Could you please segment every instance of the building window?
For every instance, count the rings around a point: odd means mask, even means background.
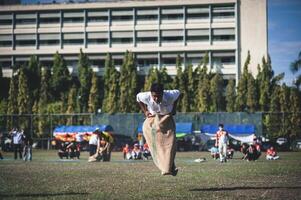
[[[199,52],[188,52],[186,55],[186,62],[187,64],[191,64],[196,66],[200,64],[202,60],[205,55],[205,53]]]
[[[40,65],[44,67],[51,68],[53,65],[53,56],[51,55],[42,55],[44,56],[39,56],[39,63],[42,64]]]
[[[30,25],[36,24],[36,22],[37,14],[35,13],[19,13],[21,14],[16,14],[16,19],[15,21],[16,25],[28,25],[32,24]]]
[[[112,44],[128,44],[133,42],[133,32],[129,31],[124,31],[122,32],[112,32],[112,38],[111,40]]]
[[[112,15],[111,17],[112,21],[132,21],[133,19],[133,10],[114,10],[112,11]]]
[[[15,23],[16,21],[16,25],[22,25],[35,24],[36,23],[36,19],[16,19]]]
[[[21,47],[34,46],[36,45],[36,35],[34,34],[18,34],[17,36],[16,34],[16,39],[15,43],[17,47]]]
[[[0,47],[11,47],[12,45],[12,35],[0,35]]]
[[[138,54],[136,55],[137,65],[140,67],[148,67],[157,66],[158,64],[158,55],[153,53],[151,54]]]
[[[39,24],[59,24],[60,22],[60,18],[40,18],[39,22],[41,23]]]
[[[187,8],[187,13],[186,15],[187,19],[209,19],[209,7],[207,6],[205,7],[193,7]]]
[[[213,41],[234,41],[235,39],[235,29],[233,28],[228,28],[226,29],[213,29]]]
[[[87,33],[87,40],[88,44],[92,44],[90,45],[97,44],[107,44],[108,42],[108,32],[90,32],[92,33]]]
[[[39,21],[40,25],[49,24],[58,24],[58,26],[60,22],[60,18],[61,14],[58,12],[54,12],[56,13],[39,13]]]
[[[39,37],[39,45],[42,46],[48,46],[59,45],[60,43],[60,34],[40,34]]]
[[[137,43],[153,43],[158,41],[158,32],[156,31],[137,31],[136,34],[137,37],[136,40]]]
[[[30,58],[30,56],[19,56],[15,57],[15,66],[18,67],[24,66],[28,65]]]
[[[213,65],[219,67],[225,65],[234,65],[235,63],[235,52],[233,51],[225,51],[223,52],[214,52],[212,53],[212,57]]]
[[[139,21],[153,21],[158,19],[158,10],[157,8],[153,8],[151,9],[137,9],[136,14],[137,12],[136,16],[136,20]]]
[[[176,65],[176,61],[178,56],[178,54],[170,53],[172,54],[164,53],[166,54],[162,54],[161,57],[161,63],[164,67],[164,65],[170,66],[174,66]],[[180,55],[181,58],[181,62],[183,62],[183,55]]]
[[[179,42],[183,41],[183,31],[181,30],[165,30],[161,31],[161,41],[164,42]]]
[[[84,20],[84,16],[82,11],[78,11],[80,12],[65,12],[64,15],[64,23],[68,24],[73,23],[82,23]]]
[[[12,25],[12,20],[10,19],[0,19],[0,26],[5,26]]]
[[[108,22],[108,11],[98,10],[100,11],[88,11],[87,16],[87,21],[92,23],[95,22]]]
[[[209,29],[190,29],[186,31],[186,37],[187,35],[186,40],[188,42],[202,42],[209,41]]]
[[[183,19],[183,8],[163,8],[161,11],[161,19],[164,20],[179,20]]]
[[[10,68],[11,66],[11,57],[0,57],[0,66],[3,68]]]
[[[63,40],[63,44],[66,45],[82,45],[84,41],[83,33],[64,33],[63,38],[64,38]]]
[[[235,14],[234,7],[234,5],[226,5],[224,6],[214,6],[212,9],[212,15],[213,19],[217,19],[230,18],[234,18]]]

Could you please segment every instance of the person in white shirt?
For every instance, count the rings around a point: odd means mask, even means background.
[[[98,128],[93,132],[93,133],[89,140],[89,148],[90,156],[92,156],[96,153],[98,144],[100,140],[100,136],[99,138],[100,132]]]
[[[218,147],[220,161],[221,163],[226,162],[227,162],[227,146],[229,139],[228,132],[224,130],[224,126],[223,124],[219,124],[219,129],[216,133],[216,141],[215,146]]]
[[[176,167],[174,162],[176,151],[175,124],[172,116],[176,114],[176,108],[178,100],[180,96],[180,90],[164,90],[163,84],[153,83],[149,92],[141,92],[137,94],[137,101],[146,118],[143,125],[143,133],[148,144],[155,164],[161,171],[161,175],[171,175],[176,176],[178,171]]]
[[[22,159],[22,148],[23,136],[23,132],[25,131],[18,131],[15,127],[10,133],[12,138],[14,153],[14,158],[16,161],[17,157],[18,151],[19,153],[19,158]]]

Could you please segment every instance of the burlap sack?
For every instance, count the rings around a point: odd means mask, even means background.
[[[159,122],[162,117],[157,115],[154,117],[147,118],[144,122],[143,126],[143,130],[144,136],[148,145],[154,162],[156,166],[160,169],[162,173],[171,173],[176,153],[176,148],[175,127],[175,123],[172,116],[168,117],[160,126],[160,131],[158,131]]]

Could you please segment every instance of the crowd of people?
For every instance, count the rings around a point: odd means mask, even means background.
[[[19,155],[19,159],[23,159],[25,161],[32,161],[32,149],[33,141],[30,135],[26,134],[25,134],[23,129],[14,128],[9,132],[9,136],[8,136],[10,139],[12,149],[14,153],[14,159],[17,160]],[[0,147],[0,160],[2,160],[4,159],[1,151],[2,150]],[[1,133],[0,138],[2,138],[2,134]],[[0,144],[2,144],[2,141],[0,141]]]
[[[219,159],[221,163],[226,162],[227,162],[228,159],[232,159],[234,154],[234,149],[229,146],[229,135],[227,131],[224,128],[223,124],[219,124],[219,129],[216,133],[215,137],[216,139],[215,146],[210,149],[211,157],[216,160]],[[262,145],[261,140],[257,139],[259,138],[254,137],[252,144],[244,143],[241,145],[240,152],[243,154],[242,159],[243,160],[251,161],[255,161],[259,159],[262,153]],[[272,145],[266,152],[266,160],[275,160],[279,159],[279,157],[274,147]]]
[[[129,144],[126,144],[123,148],[122,153],[123,151],[123,158],[127,160],[147,160],[151,158],[151,154],[147,143],[143,144],[145,145],[140,145],[137,143],[135,143],[131,148]]]

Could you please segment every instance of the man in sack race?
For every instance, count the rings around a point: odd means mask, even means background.
[[[143,133],[150,150],[153,160],[155,164],[161,171],[161,175],[171,175],[176,176],[178,171],[175,165],[174,161],[176,153],[176,144],[175,127],[175,123],[172,116],[176,114],[176,108],[177,104],[180,94],[180,90],[164,90],[163,85],[157,83],[153,83],[149,92],[141,92],[137,94],[137,101],[139,105],[145,116],[145,120],[143,124]]]

